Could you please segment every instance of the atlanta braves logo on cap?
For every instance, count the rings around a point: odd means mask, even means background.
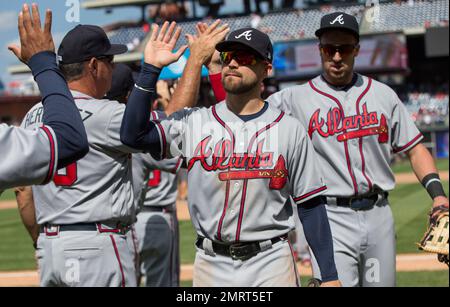
[[[249,41],[252,39],[252,30],[247,30],[249,31],[246,31],[237,36],[234,37],[237,39],[238,39],[242,37],[243,37],[247,38],[245,39]]]
[[[334,21],[330,22],[331,25],[333,25],[337,22],[339,22],[342,26],[344,23],[344,19],[342,14],[338,16]]]

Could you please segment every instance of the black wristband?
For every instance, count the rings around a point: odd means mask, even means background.
[[[426,175],[422,181],[422,184],[425,188],[433,200],[437,197],[441,196],[446,197],[446,195],[442,184],[440,178],[439,174],[433,173],[433,174]]]

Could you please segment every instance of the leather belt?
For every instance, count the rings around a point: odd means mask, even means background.
[[[336,198],[336,205],[340,207],[346,207],[358,211],[370,210],[382,200],[387,199],[389,193],[385,192],[380,193],[376,193],[362,196],[346,198]]]
[[[282,236],[274,238],[270,240],[262,241],[251,242],[231,244],[225,244],[219,243],[212,241],[212,248],[215,253],[224,256],[232,258],[234,260],[238,260],[245,261],[250,259],[258,254],[262,251],[260,243],[270,241],[272,245],[284,240],[287,240],[287,235]],[[205,238],[199,236],[196,242],[196,246],[200,249],[204,250],[203,245]]]
[[[40,227],[40,233],[49,236],[57,236],[61,232],[66,232],[87,231],[97,231],[100,233],[112,233],[125,235],[132,227],[129,225],[124,225],[119,222],[115,228],[111,228],[101,223],[77,223],[79,224],[63,225],[51,225],[47,224]]]
[[[140,212],[158,213],[172,213],[174,210],[172,206],[159,207],[155,206],[143,206]]]

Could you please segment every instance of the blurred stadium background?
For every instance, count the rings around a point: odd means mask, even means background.
[[[115,61],[127,64],[138,72],[141,64],[143,47],[150,34],[150,23],[168,20],[177,20],[185,33],[195,33],[195,22],[219,17],[233,29],[250,26],[255,27],[269,34],[273,40],[276,54],[274,75],[266,82],[266,96],[286,87],[302,83],[320,73],[321,65],[313,32],[319,27],[320,16],[333,11],[344,11],[354,15],[359,19],[362,33],[362,51],[356,65],[357,71],[388,84],[395,89],[426,138],[426,145],[438,160],[439,169],[447,174],[446,184],[448,193],[449,116],[449,0],[421,1],[381,1],[261,0],[250,1],[240,0],[159,1],[141,0],[85,0],[80,3],[84,10],[95,10],[99,15],[112,14],[116,22],[102,25],[113,43],[127,44],[129,50],[127,54],[116,57]],[[398,253],[403,254],[418,253],[413,243],[418,240],[425,229],[428,198],[418,184],[404,181],[391,196],[398,235]],[[8,67],[10,77],[8,82],[0,82],[0,123],[19,124],[26,112],[40,100],[38,88],[24,65],[17,63]],[[0,212],[0,229],[2,233],[20,234],[18,238],[14,236],[0,244],[0,271],[33,270],[35,265],[31,246],[16,210],[11,208]],[[399,284],[408,286],[427,285],[448,286],[448,270],[425,269],[421,272],[399,273]],[[190,221],[182,221],[181,226],[182,262],[186,265],[192,264],[194,235]],[[205,73],[198,105],[209,106],[214,99]],[[162,78],[173,81],[180,77],[185,63],[183,59],[164,71]],[[120,14],[114,15],[117,9],[128,6],[138,7],[141,14],[134,20],[123,20]],[[397,156],[394,169],[398,173],[411,172],[409,165]],[[15,198],[10,190],[0,201],[10,202]],[[187,42],[182,38],[180,45]],[[251,4],[248,8],[246,2]]]

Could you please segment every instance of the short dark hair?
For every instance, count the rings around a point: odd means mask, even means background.
[[[78,80],[82,77],[84,70],[84,66],[85,62],[80,62],[82,63],[64,64],[60,64],[59,67],[67,82],[70,82]]]

